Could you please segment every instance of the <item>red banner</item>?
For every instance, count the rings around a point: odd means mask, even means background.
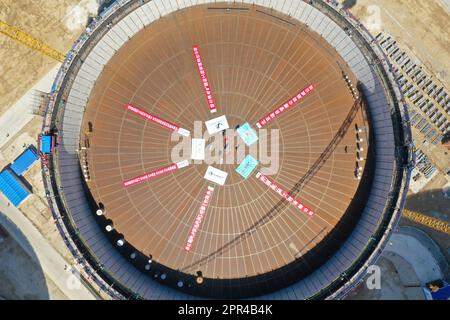
[[[187,160],[172,164],[168,166],[160,168],[156,170],[152,171],[140,176],[127,180],[123,181],[123,187],[127,187],[142,183],[146,181],[151,180],[162,175],[170,173],[184,167],[188,165],[189,163]]]
[[[212,113],[216,112],[216,105],[214,101],[206,72],[199,49],[198,45],[193,45],[195,46],[192,46],[193,53],[197,67],[200,77],[205,94],[211,114]]]
[[[189,234],[188,239],[185,245],[185,251],[189,252],[191,249],[195,238],[204,216],[206,212],[206,210],[210,202],[214,189],[214,187],[208,186],[206,191],[204,197],[203,201],[201,205],[198,213]]]
[[[178,126],[158,117],[147,112],[137,107],[127,103],[126,108],[127,110],[132,112],[138,115],[143,118],[158,124],[159,125],[170,130],[175,131],[182,135],[188,136],[190,132]]]
[[[293,106],[298,102],[304,97],[310,93],[315,88],[313,84],[311,84],[302,90],[297,94],[290,99],[285,102],[277,108],[268,114],[257,122],[256,125],[259,128],[261,128],[279,116],[288,109]]]
[[[259,172],[256,174],[256,178],[260,181],[261,181],[284,198],[291,204],[298,208],[301,211],[311,217],[314,215],[314,211],[311,210],[298,200],[294,198],[285,191],[279,187],[276,183],[272,181],[264,175]]]

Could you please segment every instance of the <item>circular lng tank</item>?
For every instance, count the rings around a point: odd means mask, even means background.
[[[67,243],[84,268],[94,275],[93,282],[114,297],[155,299],[186,298],[190,295],[215,298],[237,298],[256,297],[286,299],[339,298],[358,282],[369,264],[376,260],[402,209],[409,171],[408,127],[402,127],[403,107],[397,100],[398,91],[375,46],[367,42],[367,35],[342,12],[322,2],[285,1],[187,4],[179,8],[176,1],[121,1],[111,6],[94,21],[69,53],[57,79],[44,126],[44,134],[53,134],[57,139],[55,150],[44,165],[43,175],[52,198],[50,203]]]

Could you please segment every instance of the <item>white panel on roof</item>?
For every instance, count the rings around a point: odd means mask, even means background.
[[[300,21],[304,21],[300,19],[303,13],[306,9],[308,5],[302,1],[299,1],[298,7],[296,8],[293,16],[297,18]]]
[[[149,25],[151,21],[150,17],[146,14],[143,8],[144,7],[139,7],[135,12],[139,17],[142,22],[143,22],[144,26],[145,26]]]
[[[284,13],[288,15],[292,15],[293,11],[293,7],[295,7],[295,2],[293,1],[284,1],[284,3],[281,10]]]
[[[307,21],[307,17],[308,17],[312,9],[312,7],[308,5],[305,4],[304,9],[304,11],[303,9],[299,18],[300,20],[301,21],[305,23]]]
[[[345,33],[344,31],[340,29],[336,29],[336,35],[334,39],[331,39],[331,44],[335,47],[341,42],[342,42],[345,37]]]
[[[123,27],[128,29],[129,30],[128,35],[130,38],[136,34],[139,30],[135,23],[134,23],[132,18],[129,15],[122,20],[124,22]]]
[[[88,98],[88,96],[86,94],[74,91],[75,92],[71,92],[72,95],[69,95],[70,98],[75,98],[77,102],[77,103],[84,104],[85,104]]]
[[[72,90],[74,89],[78,91],[83,93],[88,94],[89,90],[89,87],[80,83],[80,80],[75,79],[75,80],[72,86]]]
[[[310,25],[314,31],[314,29],[313,24],[316,19],[317,11],[315,8],[311,7],[310,7],[311,9],[309,14],[306,19],[308,25]]]
[[[316,32],[318,33],[322,36],[325,31],[326,31],[327,21],[323,19],[319,18],[318,17],[315,21],[315,26],[313,27]]]
[[[82,92],[90,92],[90,88],[92,87],[93,83],[92,81],[88,80],[85,78],[77,77],[75,81],[79,84],[80,88],[84,89],[83,90]]]
[[[115,27],[112,27],[109,33],[113,36],[117,43],[121,46],[129,39],[125,32],[117,25],[113,26]]]
[[[142,16],[142,15],[140,11],[135,10],[131,15],[130,15],[133,21],[136,25],[137,26],[137,30],[139,31],[143,29],[145,24],[144,23],[144,19],[140,17]],[[139,7],[138,9],[140,9]]]
[[[138,8],[139,10],[138,12],[137,10],[133,13],[135,13],[136,18],[138,22],[138,29],[141,30],[148,24],[147,21],[148,20],[146,16],[141,9],[142,8]]]
[[[148,5],[153,14],[153,17],[154,15],[155,19],[158,19],[161,15],[161,14],[158,8],[155,3],[155,1],[150,1]]]
[[[92,68],[92,67],[85,63],[84,63],[77,76],[78,79],[78,77],[82,78],[83,82],[87,83],[87,82],[91,83],[87,86],[89,86],[94,83],[97,77],[101,71],[100,71],[97,69]]]
[[[90,57],[92,57],[92,60],[95,61],[96,65],[100,65],[104,66],[107,62],[108,61],[105,57],[106,54],[99,50],[102,50],[98,47],[96,47],[96,51],[94,47],[95,53],[93,50],[90,54]]]
[[[117,25],[123,32],[126,36],[129,39],[133,33],[131,29],[128,25],[126,21],[127,17],[126,17],[120,21]]]
[[[292,16],[296,7],[298,6],[297,1],[285,1],[285,3],[282,10],[287,14]]]
[[[150,3],[147,4],[141,7],[143,11],[149,19],[150,23],[157,19],[159,16],[159,15],[157,16],[154,14],[150,6]]]
[[[272,6],[275,10],[282,11],[283,3],[284,5],[285,0],[272,0]]]
[[[87,66],[90,69],[86,69],[86,71],[91,72],[92,70],[92,74],[94,72],[101,72],[102,68],[103,70],[103,65],[100,65],[97,61],[96,63],[90,55],[88,56],[87,56],[80,70],[83,70],[83,67]]]
[[[264,0],[255,0],[255,3],[258,5],[264,5]]]
[[[167,7],[168,12],[172,12],[178,10],[179,10],[179,1],[170,0],[172,1],[166,1],[165,4]]]
[[[104,38],[103,43],[102,43],[100,48],[105,52],[105,57],[108,61],[116,54],[114,53],[118,50],[115,47],[111,46],[110,38]]]
[[[336,38],[339,34],[339,32],[337,28],[337,25],[333,22],[329,25],[331,25],[331,29],[329,33],[328,34],[325,38],[327,41],[329,43],[334,46],[333,44],[335,43],[336,39]]]
[[[178,0],[176,1],[177,3],[177,10],[180,9],[182,9],[186,7],[187,5],[185,1],[183,0]]]
[[[161,16],[162,16],[166,15],[168,11],[164,4],[164,1],[162,0],[153,0],[153,1],[158,9],[159,13],[160,11]]]

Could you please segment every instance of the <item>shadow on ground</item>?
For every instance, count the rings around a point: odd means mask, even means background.
[[[420,287],[424,285],[425,280],[433,280],[434,273],[434,269],[427,272],[422,272],[419,278],[417,272],[417,265],[421,265],[425,267],[430,266],[430,262],[424,261],[420,262],[420,258],[417,259],[415,268],[399,254],[389,248],[399,232],[405,236],[414,235],[423,247],[429,249],[437,259],[437,264],[440,268],[443,274],[443,278],[448,281],[450,280],[450,271],[448,266],[450,263],[450,235],[433,229],[405,218],[401,218],[398,229],[391,238],[381,257],[377,263],[381,270],[381,290],[369,290],[364,282],[350,293],[347,299],[355,300],[408,299],[423,299]],[[448,189],[446,195],[443,189],[440,188],[407,195],[406,208],[450,223],[450,193]],[[410,245],[409,250],[417,250],[417,247]],[[409,248],[404,246],[403,250]],[[430,279],[426,279],[427,275]]]
[[[407,269],[408,270],[402,269],[400,273],[395,264],[391,261],[392,257],[387,258],[381,257],[376,264],[380,267],[381,277],[381,290],[369,290],[364,282],[360,285],[347,296],[346,300],[423,300],[424,296],[419,282],[414,274],[406,280],[402,273],[407,271],[408,275],[411,276],[409,265]]]
[[[418,228],[409,226],[401,226],[391,237],[383,251],[382,255],[376,263],[379,269],[379,287],[370,286],[374,283],[374,273],[366,274],[364,281],[346,297],[350,300],[421,300],[425,299],[423,289],[428,282],[445,279],[447,278],[449,266],[442,254],[442,251],[432,239],[423,231]]]
[[[444,194],[443,189],[435,189],[431,190],[422,192],[415,194],[408,195],[406,203],[406,208],[411,210],[416,211],[450,222],[450,197],[446,197]]]
[[[0,244],[0,297],[10,300],[48,300],[50,297],[44,273],[38,262],[39,261],[32,247],[23,233],[4,215],[0,211],[0,224],[8,234]]]
[[[358,0],[344,0],[342,3],[343,9],[345,10],[350,9],[356,5],[357,1]]]
[[[411,194],[407,197],[406,206],[407,209],[421,213],[450,223],[450,197],[445,197],[442,189],[435,189],[417,193],[419,194]],[[450,262],[450,235],[435,230],[404,218],[402,218],[400,222],[400,226],[413,226],[422,230],[436,242],[445,256],[449,264]]]

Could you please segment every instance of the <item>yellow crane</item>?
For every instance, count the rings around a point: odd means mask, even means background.
[[[425,215],[421,213],[413,211],[404,208],[402,216],[407,219],[417,223],[447,234],[450,234],[450,224],[445,221]]]
[[[37,39],[32,37],[25,32],[16,27],[10,25],[0,20],[0,33],[5,35],[19,43],[23,44],[34,50],[39,52],[58,61],[62,62],[65,58],[64,54],[50,47],[41,41]]]

